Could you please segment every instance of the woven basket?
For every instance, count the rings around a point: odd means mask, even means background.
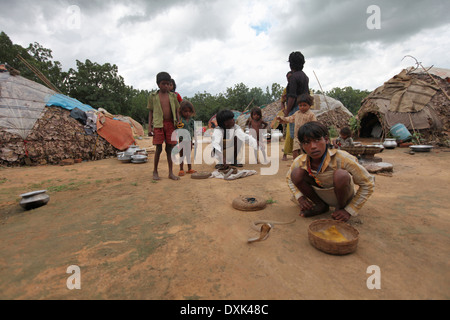
[[[340,221],[330,220],[317,220],[311,224],[308,230],[308,237],[311,244],[313,246],[317,249],[326,253],[334,255],[344,255],[352,253],[356,250],[358,244],[359,238],[359,232],[354,228],[346,223]],[[335,225],[339,232],[346,237],[350,241],[341,242],[337,242],[321,238],[313,233],[318,232],[326,230]]]
[[[257,211],[265,209],[267,205],[267,201],[264,198],[255,196],[243,195],[245,196],[239,196],[238,198],[234,199],[232,204],[233,208],[234,208],[241,211]]]

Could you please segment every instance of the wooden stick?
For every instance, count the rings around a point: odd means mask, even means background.
[[[422,67],[422,68],[428,75],[433,81],[442,91],[447,98],[448,99],[450,100],[450,98],[446,91],[442,88],[435,78],[428,72],[432,67],[430,69],[426,70],[425,67],[424,68],[421,62],[420,62],[414,57],[410,55],[406,55],[402,60],[402,61],[407,57],[409,57],[415,60],[416,62],[417,68],[414,70],[418,69],[418,66]]]
[[[326,104],[328,109],[328,111],[332,111],[331,110],[328,103],[327,96],[326,96],[321,84],[314,70],[313,72],[316,78],[321,89],[323,95],[325,99]],[[334,118],[334,115],[331,114],[331,117],[334,125],[337,130],[338,128],[336,124],[336,122]]]
[[[54,86],[37,68],[33,66],[29,63],[21,56],[18,54],[17,56],[33,73],[42,81],[51,89],[59,93],[61,93],[61,91]]]

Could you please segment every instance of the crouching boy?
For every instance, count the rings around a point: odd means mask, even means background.
[[[355,157],[344,151],[329,148],[330,143],[328,129],[319,122],[311,122],[302,126],[298,133],[298,138],[305,153],[294,161],[288,173],[287,178],[288,185],[301,209],[300,215],[304,217],[311,217],[328,212],[331,206],[336,209],[332,214],[333,219],[346,222],[353,216],[357,216],[359,211],[374,191],[375,184],[374,179],[365,168],[360,165]],[[356,191],[354,185],[358,186]]]

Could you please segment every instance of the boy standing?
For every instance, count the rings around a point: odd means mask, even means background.
[[[289,81],[287,89],[287,106],[284,111],[286,117],[292,115],[296,110],[296,100],[301,94],[305,94],[310,92],[309,87],[309,79],[303,71],[305,63],[305,57],[301,52],[297,51],[298,52],[292,52],[289,57],[289,62],[292,73],[293,74],[289,77]],[[291,135],[294,135],[293,130],[291,130]]]
[[[179,120],[179,109],[180,105],[178,101],[175,93],[170,92],[171,77],[167,72],[162,72],[157,75],[157,84],[160,90],[150,95],[148,104],[149,114],[149,134],[154,136],[153,144],[156,146],[153,177],[154,180],[160,180],[158,169],[159,162],[162,151],[162,146],[165,142],[169,171],[169,178],[173,180],[177,180],[181,179],[173,174],[173,163],[171,155],[172,150],[177,143],[177,141],[172,140],[172,135]]]
[[[329,148],[329,136],[328,129],[319,122],[310,122],[301,127],[298,137],[305,154],[295,160],[287,176],[287,181],[290,188],[301,209],[300,215],[304,217],[311,217],[328,212],[330,206],[335,207],[335,211],[332,215],[333,219],[346,222],[353,216],[357,216],[358,212],[372,194],[375,186],[374,179],[365,168],[360,165],[355,157],[344,151]],[[355,185],[360,186],[355,194]]]

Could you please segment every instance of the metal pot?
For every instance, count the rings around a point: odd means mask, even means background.
[[[394,149],[398,146],[396,140],[397,139],[386,139],[384,143],[383,142],[383,146],[387,149]]]
[[[125,155],[127,156],[131,156],[135,155],[138,150],[139,150],[141,149],[137,146],[133,145],[131,146],[125,151]]]

